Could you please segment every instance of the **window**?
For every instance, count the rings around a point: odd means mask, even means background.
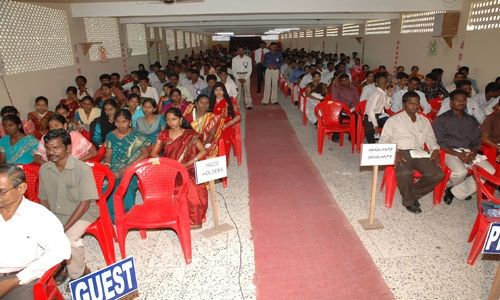
[[[174,30],[167,30],[169,29],[165,30],[166,43],[168,48],[167,49],[171,50],[175,50],[176,48],[176,43],[175,45],[176,40],[175,38],[175,34]]]
[[[300,33],[299,31],[299,38],[304,38],[305,36],[305,32],[301,31]]]
[[[354,36],[359,35],[360,28],[359,24],[343,24],[342,27],[342,36]]]
[[[212,37],[212,41],[230,41],[230,36],[224,35],[213,35]]]
[[[365,26],[365,35],[375,35],[386,34],[390,34],[391,24],[391,20],[387,19],[381,19],[377,20],[367,20]]]
[[[102,44],[96,44],[91,46],[89,53],[91,62],[100,60],[102,54],[102,50],[104,50],[107,58],[116,58],[121,56],[121,48],[118,27],[118,23],[116,18],[84,18],[85,30],[88,42],[99,42]]]
[[[467,31],[482,30],[500,28],[500,1],[496,0],[497,1],[480,1],[471,3],[470,12],[466,29]]]
[[[292,34],[292,38],[299,38],[299,32],[293,32]]]
[[[323,37],[324,35],[325,30],[323,29],[316,29],[315,32],[315,37]]]
[[[184,49],[184,33],[182,31],[178,31],[176,32],[177,44],[177,49]]]
[[[3,59],[4,69],[5,75],[50,69],[74,65],[71,42],[68,27],[66,11],[44,7],[28,3],[21,3],[8,0],[0,1],[0,52],[0,59]]]
[[[190,33],[188,32],[183,33],[185,34],[185,40],[186,48],[191,48],[191,44]]]
[[[313,31],[311,30],[306,30],[305,35],[307,38],[313,37]]]
[[[417,13],[407,14],[403,14],[401,24],[401,34],[412,33],[420,33],[431,32],[433,31],[435,15],[439,13],[443,13],[445,11],[432,11],[428,12]]]
[[[329,37],[333,37],[338,36],[338,31],[339,31],[338,27],[327,27],[326,32],[326,36]]]
[[[126,24],[127,42],[128,48],[132,49],[131,55],[134,56],[147,54],[146,33],[146,28],[144,24]]]
[[[154,31],[154,27],[150,27],[148,28],[149,30],[149,36],[150,40],[154,40],[155,38]]]
[[[195,33],[191,33],[191,45],[194,49],[194,47],[198,47],[198,40],[196,39],[196,35]]]
[[[262,40],[269,41],[275,41],[279,39],[279,35],[263,35],[261,36]]]

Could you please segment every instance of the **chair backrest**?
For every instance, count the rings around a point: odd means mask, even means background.
[[[349,107],[344,103],[338,101],[332,100],[324,100],[317,105],[316,104],[315,110],[315,114],[318,120],[321,121],[324,126],[340,126],[340,115],[343,110],[348,116],[352,114]],[[352,118],[351,121],[355,121]],[[321,112],[321,115],[318,113]]]
[[[24,172],[26,177],[27,189],[24,195],[26,198],[34,202],[39,203],[40,201],[38,197],[39,187],[39,165],[35,164],[27,164],[23,165],[18,165]]]
[[[443,99],[439,98],[441,97],[436,97],[438,98],[435,98],[428,100],[429,105],[430,105],[433,110],[438,111],[440,110]]]
[[[113,191],[115,186],[115,177],[111,170],[107,167],[99,163],[90,162],[86,162],[92,169],[95,182],[99,197],[97,204],[99,208],[101,222],[103,222],[106,228],[112,228],[112,222],[109,213],[107,203],[108,199],[110,195]],[[107,184],[106,189],[107,190],[103,191],[105,181]],[[113,199],[109,199],[109,201],[113,201]]]
[[[180,207],[187,205],[186,195],[189,180],[189,176],[185,167],[173,159],[161,157],[163,158],[146,159],[133,163],[124,174],[120,182],[120,184],[114,195],[115,215],[117,222],[123,218],[125,213],[122,200],[132,178],[135,174],[138,179],[143,201],[143,205],[147,206],[149,202],[154,202],[158,200],[175,200]]]
[[[50,269],[34,284],[33,288],[33,292],[34,300],[39,300],[60,299],[64,299],[61,294],[59,290],[56,282],[54,278],[54,274],[60,266],[60,263]]]
[[[365,112],[366,108],[367,101],[365,100],[361,100],[356,106],[354,110],[358,115],[363,116]]]
[[[494,189],[488,188],[488,185],[498,187],[500,184],[500,176],[492,175],[478,165],[474,165],[472,168],[474,178],[476,183],[477,199],[478,209],[480,213],[484,215],[484,211],[482,203],[484,199],[495,204],[500,206],[500,199],[494,195]]]
[[[103,145],[101,145],[97,151],[97,155],[92,158],[88,160],[91,162],[101,162],[104,158],[106,150],[106,147]]]

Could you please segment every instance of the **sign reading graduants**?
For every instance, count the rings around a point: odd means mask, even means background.
[[[119,299],[137,290],[138,288],[134,261],[133,257],[129,257],[83,277],[70,282],[71,296],[73,300],[110,300]]]
[[[396,150],[396,144],[362,144],[361,166],[372,166],[393,165],[395,160]]]
[[[500,223],[491,223],[490,226],[484,246],[482,252],[488,254],[500,254]]]

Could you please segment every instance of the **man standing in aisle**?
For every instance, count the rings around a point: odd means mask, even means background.
[[[259,45],[259,49],[255,50],[254,54],[254,58],[257,69],[257,93],[261,93],[262,84],[264,80],[265,67],[263,66],[264,58],[265,54],[269,52],[269,49],[266,48],[266,43],[262,41],[261,41]]]
[[[270,100],[272,104],[278,104],[277,98],[278,86],[278,81],[280,72],[279,70],[283,62],[283,57],[281,52],[277,50],[277,43],[273,42],[270,45],[270,52],[266,53],[264,57],[264,63],[263,63],[266,68],[265,77],[265,83],[264,96],[262,100],[262,104],[267,105]]]
[[[232,60],[232,69],[235,76],[238,93],[238,98],[239,102],[244,96],[245,105],[248,110],[252,110],[252,100],[250,90],[250,78],[252,71],[252,62],[250,57],[246,56],[243,47],[237,47],[237,55]]]

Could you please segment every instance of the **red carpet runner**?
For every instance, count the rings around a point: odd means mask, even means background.
[[[255,251],[257,299],[393,299],[392,295],[366,250],[340,209],[334,201],[326,185],[300,144],[283,110],[277,105],[260,106],[257,101],[262,95],[254,95],[254,110],[247,111],[246,124],[246,144],[249,174],[250,209]]]

